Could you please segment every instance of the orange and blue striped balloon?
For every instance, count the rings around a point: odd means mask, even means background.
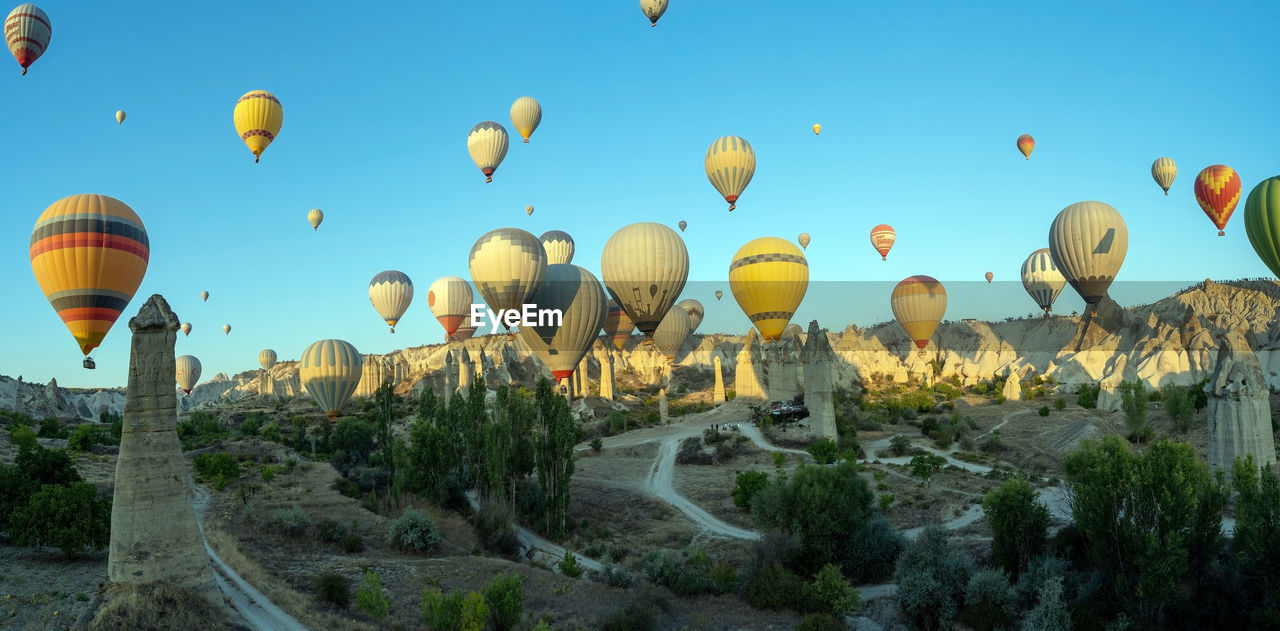
[[[48,207],[36,222],[30,241],[30,259],[35,277],[46,297],[73,335],[85,356],[98,346],[130,301],[144,277],[149,259],[149,241],[144,225],[136,213],[121,201],[104,195],[83,194],[67,197]]]

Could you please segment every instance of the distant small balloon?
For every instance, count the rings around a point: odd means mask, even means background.
[[[683,220],[682,220],[678,222],[678,226],[682,233],[683,232],[684,232],[687,226],[687,222]]]
[[[814,124],[813,127],[813,131],[815,135],[819,135],[823,126],[820,124]]]
[[[322,210],[313,208],[308,213],[307,217],[309,224],[313,226],[313,230],[318,230],[318,226],[324,221],[324,214]]]
[[[1035,145],[1035,139],[1029,134],[1023,134],[1018,137],[1016,144],[1019,150],[1028,161]]]
[[[811,242],[811,236],[807,233],[800,233],[797,240],[803,249],[807,249],[807,245]]]
[[[223,324],[225,325],[221,328],[224,332],[224,334],[229,334],[231,327],[229,324]]]
[[[989,271],[988,270],[985,274],[985,278],[988,283],[990,284],[993,280],[993,272]]]
[[[116,119],[118,123],[123,123],[126,117],[126,114],[124,110],[118,110],[115,115]]]
[[[201,294],[202,301],[207,301],[210,295],[208,291],[202,291]]]
[[[192,329],[192,325],[188,322],[184,322],[181,326],[181,329],[184,335],[188,335]]]
[[[525,210],[527,215],[530,216],[532,215],[534,211],[534,207],[532,205],[528,205]]]
[[[723,295],[723,291],[719,290],[718,289],[715,293],[716,300],[720,300],[721,299]]]

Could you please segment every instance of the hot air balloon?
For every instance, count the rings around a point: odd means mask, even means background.
[[[736,202],[754,175],[756,160],[753,149],[745,139],[735,136],[725,136],[713,142],[705,155],[705,171],[711,183],[730,205],[729,211],[736,209]]]
[[[543,281],[547,266],[547,255],[540,241],[527,231],[514,228],[499,228],[485,234],[474,244],[469,256],[469,269],[473,283],[491,310],[502,319],[501,310],[521,310],[523,305],[530,303],[530,299]],[[510,328],[504,320],[503,325],[509,332]]]
[[[644,13],[651,21],[651,27],[656,27],[659,18],[663,15],[667,8],[668,4],[668,0],[640,0],[640,5]]]
[[[687,226],[687,222],[684,220],[682,220],[678,222],[678,226],[682,233],[683,232],[684,232]]]
[[[467,139],[467,149],[472,159],[486,177],[486,183],[492,182],[492,176],[505,157],[509,144],[508,134],[503,126],[493,121],[484,121],[474,126]]]
[[[945,314],[947,302],[947,296],[944,288],[940,282],[930,276],[916,275],[907,278],[897,284],[891,295],[891,308],[897,320],[922,355],[931,337]]]
[[[604,246],[601,261],[602,274],[606,288],[613,299],[644,334],[650,339],[664,315],[675,303],[687,280],[689,269],[688,251],[681,237],[664,224],[641,222],[626,226],[614,233]]]
[[[26,3],[14,8],[8,15],[4,24],[5,39],[9,49],[22,68],[22,75],[26,74],[27,70],[47,49],[51,36],[51,23],[49,17],[34,4]]]
[[[1018,137],[1016,144],[1019,150],[1028,161],[1035,145],[1035,140],[1030,134],[1023,134]]]
[[[571,236],[565,232],[558,230],[551,230],[538,237],[547,254],[548,264],[571,264],[575,251],[575,244]]]
[[[183,355],[175,359],[175,371],[177,383],[187,396],[198,382],[201,374],[202,369],[201,364],[197,358],[191,355]]]
[[[363,358],[353,345],[343,340],[325,339],[316,342],[307,347],[300,360],[299,369],[301,382],[330,420],[337,418],[342,407],[357,388],[362,374]]]
[[[597,278],[583,267],[567,264],[547,265],[545,279],[530,300],[541,309],[557,310],[561,313],[560,322],[542,322],[532,326],[520,327],[518,335],[526,341],[552,373],[557,382],[569,378],[597,338],[606,319],[607,309],[607,298]]]
[[[633,322],[622,308],[611,298],[608,303],[608,308],[603,330],[604,335],[610,338],[615,347],[619,350],[623,350],[635,327]]]
[[[690,333],[695,332],[703,319],[705,314],[705,310],[702,304],[698,301],[694,299],[685,299],[676,304],[677,307],[687,312],[691,320],[690,329]]]
[[[182,322],[181,329],[184,335],[188,335],[192,329],[192,325],[188,322]]]
[[[1274,176],[1262,181],[1253,188],[1247,198],[1244,218],[1247,235],[1251,244],[1260,258],[1274,274],[1280,277],[1280,176]]]
[[[807,250],[807,245],[812,241],[810,236],[808,232],[803,232],[799,234],[797,241],[801,246],[802,248]]]
[[[388,270],[379,273],[371,279],[368,290],[371,303],[380,316],[390,327],[390,332],[394,334],[396,325],[411,303],[413,296],[413,283],[405,273],[393,270]]]
[[[719,290],[718,289],[715,293],[716,299],[719,300],[721,299],[723,295],[723,291]]]
[[[469,313],[458,327],[453,335],[446,337],[459,342],[469,339],[475,334],[477,327],[473,324]]]
[[[430,285],[428,293],[428,305],[433,314],[444,328],[447,336],[454,336],[464,322],[469,320],[471,306],[473,299],[473,293],[470,285],[462,278],[455,276],[446,276],[436,280]],[[475,329],[474,324],[471,328],[473,334]]]
[[[539,102],[531,97],[524,96],[517,99],[513,104],[510,110],[510,115],[513,126],[522,137],[524,143],[528,143],[531,135],[541,123],[542,111]]]
[[[984,276],[986,280],[989,284],[993,281],[993,276],[994,278],[993,272],[989,271],[987,271]]]
[[[308,212],[307,219],[309,223],[313,228],[313,230],[318,230],[319,225],[324,221],[324,215],[323,211],[317,208],[313,208]]]
[[[126,117],[126,114],[124,110],[118,110],[115,115],[116,121],[117,119],[118,124],[122,124]]]
[[[1225,226],[1240,200],[1242,185],[1238,175],[1232,168],[1225,165],[1217,164],[1205,168],[1198,175],[1194,184],[1195,197],[1201,208],[1210,219],[1219,228],[1218,236],[1225,236]]]
[[[814,124],[812,127],[813,131],[815,135],[819,135],[823,126],[820,124]]]
[[[809,272],[807,261],[802,253],[790,241],[776,237],[761,237],[747,243],[735,253],[729,267],[730,289],[742,309],[766,341],[778,341],[807,291]]]
[[[528,205],[525,210],[527,215],[527,216],[531,216],[533,214],[534,208],[532,205]]]
[[[30,240],[29,255],[34,275],[44,294],[72,334],[86,357],[83,364],[87,369],[95,366],[88,354],[99,345],[127,305],[144,277],[149,262],[149,240],[143,223],[135,212],[121,201],[104,195],[82,194],[63,198],[47,208],[36,221]]]
[[[1021,278],[1023,286],[1047,317],[1060,292],[1066,284],[1066,280],[1053,262],[1049,248],[1041,248],[1030,254],[1023,264],[1021,270]]]
[[[1175,163],[1171,158],[1165,157],[1160,157],[1155,160],[1152,165],[1151,170],[1152,177],[1163,190],[1166,196],[1176,177],[1177,173],[1177,167]]]
[[[222,328],[224,332],[224,334],[229,334],[229,333],[231,329],[231,325],[227,324],[224,324]]]
[[[201,294],[202,301],[207,301],[210,295],[208,291],[202,291]]]
[[[653,336],[654,344],[663,354],[669,364],[673,364],[678,353],[684,342],[692,331],[692,321],[687,312],[679,308],[669,310],[655,331]]]
[[[894,244],[896,240],[896,233],[892,227],[886,224],[880,224],[872,228],[870,235],[870,239],[873,246],[882,257],[882,261],[887,260],[887,255]]]
[[[245,93],[237,102],[233,115],[236,131],[255,157],[255,164],[259,161],[262,153],[280,132],[283,119],[283,110],[279,101],[272,93],[262,90],[256,90]]]
[[[1128,237],[1126,224],[1119,212],[1108,204],[1095,201],[1085,201],[1070,205],[1060,212],[1052,223],[1049,233],[1049,247],[1053,262],[1067,281],[1080,295],[1093,312],[1119,271],[1127,252]]]
[[[258,360],[263,370],[270,371],[273,366],[277,363],[277,353],[271,349],[262,349],[258,356]]]

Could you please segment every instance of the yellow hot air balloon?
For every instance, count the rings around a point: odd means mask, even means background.
[[[735,253],[729,267],[730,289],[742,309],[766,341],[778,341],[807,291],[809,272],[807,261],[802,253],[790,241],[776,237],[761,237],[748,242]]]
[[[430,285],[428,293],[428,305],[433,314],[445,329],[447,337],[452,337],[469,318],[473,295],[471,287],[464,279],[456,276],[446,276],[436,280]],[[472,334],[476,327],[471,326]]]
[[[736,209],[736,202],[753,177],[756,165],[755,153],[750,145],[745,139],[735,136],[725,136],[714,141],[708,149],[704,162],[706,174],[712,184],[730,205],[729,211]]]
[[[228,334],[231,330],[231,325],[227,324],[224,324],[222,328],[224,332],[224,334]]]
[[[277,353],[271,349],[262,349],[258,356],[258,360],[263,370],[269,371],[277,362]]]
[[[1166,197],[1176,177],[1177,173],[1177,167],[1175,163],[1171,158],[1165,157],[1160,157],[1155,160],[1152,165],[1151,170],[1152,177],[1163,190]]]
[[[571,236],[565,232],[558,230],[551,230],[538,237],[547,254],[549,265],[560,264],[571,264],[575,251],[575,244]]]
[[[318,226],[324,221],[324,215],[323,211],[317,208],[313,208],[308,213],[307,218],[308,222],[313,228],[313,230],[318,230]]]
[[[354,392],[359,383],[362,374],[363,358],[353,345],[343,340],[325,339],[312,344],[303,352],[299,365],[300,378],[303,385],[329,419],[336,419],[342,407]]]
[[[175,368],[176,380],[180,388],[188,395],[198,382],[201,374],[202,369],[201,364],[197,358],[191,355],[183,355],[175,359]]]
[[[891,308],[894,316],[922,355],[931,337],[945,314],[947,303],[947,296],[944,288],[940,282],[930,276],[916,275],[905,279],[897,284],[891,295]]]
[[[673,364],[677,355],[684,342],[692,331],[692,321],[689,315],[684,309],[676,308],[668,311],[654,333],[653,338],[654,344],[663,354],[669,364]]]
[[[668,0],[640,0],[640,5],[644,14],[651,20],[651,27],[656,27],[659,18],[663,15],[667,8],[668,4]]]
[[[1096,307],[1117,275],[1126,256],[1128,240],[1127,227],[1120,213],[1110,205],[1095,200],[1072,204],[1059,213],[1051,225],[1049,233],[1049,248],[1054,263],[1070,285],[1080,294],[1092,312],[1096,312]]]
[[[7,46],[22,68],[22,75],[26,74],[28,69],[47,49],[51,36],[51,22],[47,14],[34,4],[26,3],[14,8],[8,15],[4,24],[4,31]]]
[[[192,325],[188,322],[183,322],[180,328],[185,335],[189,335],[189,334],[192,329]]]
[[[651,222],[642,222],[626,226],[614,233],[604,246],[601,261],[602,276],[609,294],[643,333],[650,339],[661,320],[676,301],[687,280],[689,269],[689,256],[684,242],[678,234],[665,225]]]
[[[30,239],[29,254],[34,275],[44,294],[76,340],[86,358],[83,365],[87,368],[95,367],[88,354],[99,345],[132,298],[144,276],[149,262],[149,240],[143,223],[135,212],[121,201],[104,195],[82,194],[63,198],[50,206],[38,217]]]
[[[534,211],[534,207],[531,205],[527,205],[525,210],[526,210],[527,217],[532,215]]]
[[[115,115],[116,121],[117,119],[118,124],[122,124],[126,117],[126,114],[124,110],[118,110]]]
[[[605,322],[608,309],[605,293],[595,276],[581,267],[568,264],[548,265],[544,280],[531,299],[538,309],[557,310],[561,315],[557,323],[554,318],[532,326],[520,327],[518,334],[550,369],[558,383],[571,376],[598,336]]]
[[[531,97],[524,96],[517,99],[513,104],[510,111],[510,116],[514,127],[523,138],[523,142],[528,143],[531,135],[539,125],[542,117],[542,110],[538,101]]]
[[[814,124],[813,127],[813,131],[815,135],[819,135],[823,126],[820,124]]]
[[[677,303],[676,307],[680,308],[688,313],[691,321],[690,333],[694,332],[700,324],[703,319],[705,314],[705,310],[702,304],[698,301],[694,299],[686,299]]]
[[[609,338],[618,350],[623,350],[635,327],[633,322],[622,308],[611,298],[608,303],[608,309],[603,330],[604,335]]]
[[[406,274],[393,270],[388,270],[375,275],[370,282],[368,290],[371,303],[380,316],[390,327],[390,332],[394,334],[396,325],[412,301],[414,291],[412,282]]]
[[[259,161],[261,154],[280,132],[283,119],[283,110],[279,101],[272,93],[262,90],[256,90],[245,93],[237,102],[233,115],[236,131],[255,157],[255,164]]]
[[[210,295],[208,291],[202,291],[201,294],[202,301],[207,301]]]
[[[807,249],[807,245],[812,241],[810,236],[808,232],[803,232],[799,234],[797,241],[803,249]]]
[[[501,319],[500,311],[521,310],[524,304],[530,304],[530,299],[543,281],[547,266],[547,255],[540,241],[527,231],[514,228],[500,228],[487,233],[477,240],[470,252],[469,267],[472,281],[491,310]],[[511,327],[504,320],[503,325],[508,331]]]
[[[492,176],[505,157],[509,144],[509,139],[505,128],[495,121],[484,121],[475,125],[469,134],[467,141],[468,151],[473,161],[486,177],[486,183],[492,182]]]

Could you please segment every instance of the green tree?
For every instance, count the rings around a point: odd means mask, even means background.
[[[406,467],[408,472],[410,487],[419,492],[423,492],[436,501],[441,500],[445,476],[457,465],[458,453],[456,438],[445,423],[444,415],[437,412],[437,408],[433,405],[429,416],[419,416],[410,429],[410,445],[408,450]],[[423,392],[431,392],[428,388]]]
[[[1172,419],[1175,430],[1184,433],[1189,430],[1195,413],[1194,398],[1188,388],[1180,386],[1169,385],[1163,389],[1163,402],[1164,410]]]
[[[815,576],[813,587],[818,599],[828,612],[841,616],[850,615],[861,607],[860,593],[850,585],[841,572],[838,566],[831,564],[826,564]]]
[[[909,543],[898,561],[893,580],[898,587],[897,599],[898,607],[906,619],[916,628],[926,631],[940,631],[950,628],[958,613],[960,604],[965,596],[973,564],[971,558],[948,548],[948,533],[940,524],[929,524],[915,541]]]
[[[993,535],[992,549],[996,562],[1015,578],[1026,568],[1028,563],[1045,549],[1050,514],[1047,507],[1038,501],[1038,492],[1026,480],[1015,478],[1007,481],[1000,487],[986,494],[982,506]]]
[[[388,473],[388,479],[394,479],[396,473],[394,460],[394,443],[392,439],[392,423],[394,419],[394,408],[398,399],[390,383],[384,383],[375,391],[374,398],[376,406],[376,437],[379,450],[382,456],[383,469]]]
[[[110,543],[111,497],[98,491],[92,484],[78,481],[65,485],[45,485],[28,499],[27,504],[16,511],[11,518],[10,534],[17,545],[35,545],[38,549],[48,545],[57,547],[68,557],[75,556],[87,549],[102,549]]]
[[[839,451],[838,443],[828,438],[823,438],[811,444],[806,450],[814,459],[819,464],[829,464],[836,461]]]
[[[363,577],[363,583],[356,593],[357,605],[363,612],[377,620],[385,618],[389,613],[390,600],[383,589],[380,574],[372,570],[366,570]]]
[[[1132,382],[1125,382],[1120,385],[1122,405],[1122,409],[1129,432],[1129,439],[1141,443],[1149,439],[1153,432],[1147,422],[1149,407],[1149,398],[1143,381],[1136,380]]]
[[[1021,631],[1071,631],[1072,627],[1070,614],[1067,604],[1063,598],[1063,579],[1058,575],[1045,581],[1039,591],[1039,600],[1035,607],[1024,618]]]
[[[1232,545],[1233,551],[1239,560],[1246,580],[1259,586],[1272,607],[1280,606],[1280,482],[1268,467],[1258,467],[1250,454],[1243,459],[1237,458],[1233,468],[1233,485],[1239,494],[1236,503],[1236,522]]]
[[[484,588],[483,595],[489,611],[489,621],[496,631],[509,631],[518,625],[523,615],[524,607],[523,585],[524,577],[516,573],[504,574],[494,577]]]
[[[434,631],[483,631],[485,621],[488,615],[488,607],[481,593],[475,592],[465,593],[457,589],[447,596],[437,587],[428,585],[423,591],[421,597],[421,612],[425,624]]]
[[[769,483],[767,474],[759,471],[746,471],[737,474],[732,492],[732,496],[735,506],[742,509],[750,509],[752,498]]]
[[[1111,435],[1101,442],[1087,440],[1064,460],[1071,509],[1076,526],[1081,530],[1089,555],[1110,593],[1146,626],[1160,627],[1166,608],[1187,573],[1202,568],[1222,544],[1221,517],[1228,495],[1224,475],[1212,476],[1191,445],[1162,439],[1152,444],[1145,454],[1134,453],[1123,439]]]
[[[331,446],[335,453],[341,450],[345,455],[345,462],[339,464],[366,462],[374,446],[374,429],[362,420],[356,417],[343,417],[337,421],[331,434]]]
[[[293,430],[291,440],[293,448],[300,453],[306,451],[306,436],[308,423],[305,416],[294,416],[291,420],[291,425]]]
[[[920,478],[925,482],[926,486],[931,486],[931,478],[946,462],[945,458],[929,453],[915,455],[909,463],[912,476]]]
[[[570,496],[570,479],[574,471],[573,450],[576,440],[576,424],[569,409],[567,400],[555,392],[548,380],[540,379],[535,398],[537,413],[537,422],[535,430],[535,459],[538,480],[547,502],[543,531],[553,538],[563,537],[566,529],[566,518]]]

